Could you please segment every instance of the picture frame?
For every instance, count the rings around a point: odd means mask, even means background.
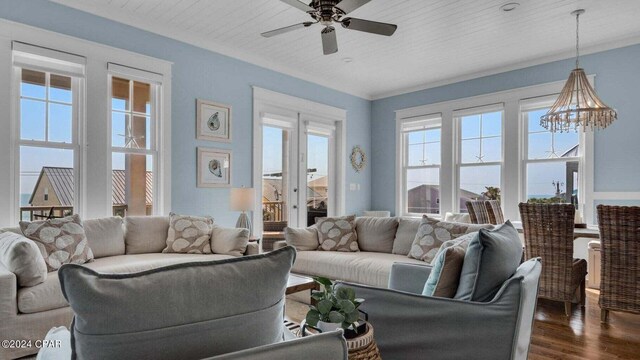
[[[205,140],[223,142],[231,142],[232,116],[232,109],[230,105],[223,104],[201,99],[196,99],[196,138],[199,140]]]
[[[231,176],[232,154],[231,150],[197,147],[197,188],[212,188],[231,187]]]

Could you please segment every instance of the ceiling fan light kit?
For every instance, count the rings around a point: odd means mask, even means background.
[[[577,130],[581,126],[583,130],[590,129],[604,129],[617,119],[617,112],[612,108],[606,105],[599,97],[589,82],[584,70],[579,65],[579,16],[585,13],[585,9],[580,9],[571,13],[576,19],[576,64],[575,68],[571,73],[558,98],[547,113],[541,117],[540,122],[541,126],[553,132],[567,132],[571,130]]]
[[[262,33],[262,37],[270,37],[278,35],[319,23],[325,27],[321,32],[321,36],[324,54],[329,55],[337,52],[338,48],[336,32],[334,25],[339,24],[346,29],[359,31],[386,36],[392,36],[397,29],[397,25],[354,18],[344,16],[359,8],[372,0],[313,0],[307,5],[297,0],[280,0],[283,2],[309,14],[314,21],[305,22],[285,27]]]

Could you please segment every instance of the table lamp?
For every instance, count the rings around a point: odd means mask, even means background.
[[[230,193],[231,197],[230,202],[230,206],[232,211],[242,211],[238,219],[236,224],[236,228],[247,228],[250,232],[250,236],[252,236],[252,226],[251,221],[248,215],[247,216],[247,211],[250,211],[254,209],[254,204],[255,192],[253,188],[232,188]]]

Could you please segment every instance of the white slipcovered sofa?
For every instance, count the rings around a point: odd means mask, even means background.
[[[95,260],[83,265],[101,273],[126,273],[137,272],[185,262],[219,260],[233,258],[233,256],[218,254],[189,254],[161,253],[165,247],[169,225],[169,217],[157,216],[140,217],[128,216],[124,220],[118,217],[87,220],[83,222],[88,243],[94,254]],[[0,359],[13,359],[36,353],[35,340],[42,340],[51,328],[59,326],[69,326],[73,315],[62,293],[57,272],[50,272],[43,283],[27,287],[19,287],[16,276],[0,263],[0,334],[1,339],[31,340],[33,345],[29,347],[19,348],[0,348]],[[259,250],[257,243],[249,242],[244,255],[258,254]],[[21,233],[19,228],[3,228],[0,232],[9,232]]]
[[[309,276],[322,276],[327,278],[377,287],[387,288],[392,265],[397,262],[421,265],[427,264],[423,261],[407,257],[421,221],[421,218],[395,217],[357,217],[356,222],[356,230],[360,252],[346,252],[311,250],[307,252],[297,247],[298,253],[291,272]],[[279,241],[274,244],[274,250],[287,245],[287,241]]]

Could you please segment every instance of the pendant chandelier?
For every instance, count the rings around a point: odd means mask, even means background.
[[[576,17],[576,67],[571,73],[558,98],[547,113],[541,117],[540,122],[541,126],[552,132],[567,132],[571,130],[577,130],[581,126],[583,130],[590,129],[604,129],[617,119],[617,114],[615,110],[605,104],[598,96],[593,88],[590,84],[584,71],[579,65],[579,16],[586,12],[583,8],[570,13]]]

